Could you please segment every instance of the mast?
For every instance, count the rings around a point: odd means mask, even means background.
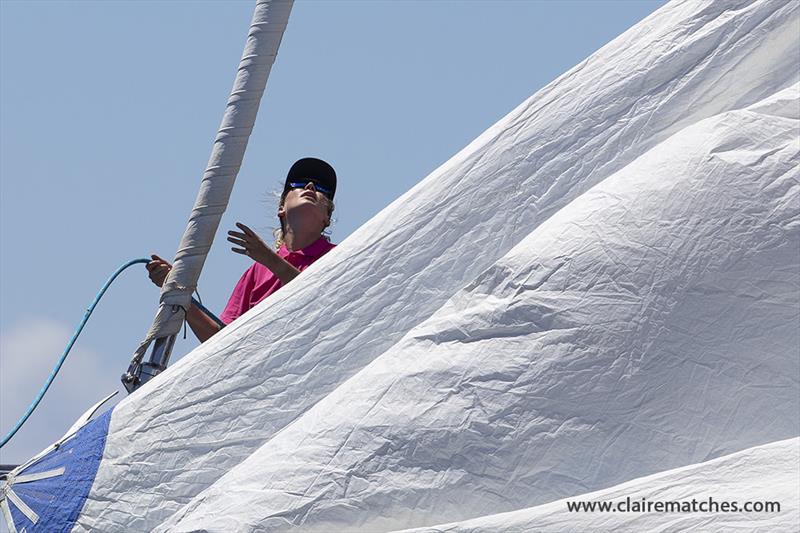
[[[122,377],[122,382],[130,393],[166,368],[176,337],[182,326],[214,236],[225,211],[256,119],[257,111],[291,11],[293,0],[258,0],[232,90],[212,150],[190,218],[175,257],[173,266],[162,288],[158,309],[152,325],[134,354],[128,370]],[[149,360],[144,362],[144,355],[152,342],[153,348]]]

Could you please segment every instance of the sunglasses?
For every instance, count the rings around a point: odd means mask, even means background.
[[[322,193],[330,199],[331,194],[331,190],[322,186],[318,184],[318,182],[312,179],[305,180],[301,180],[288,183],[290,189],[305,188],[309,183],[313,183],[316,190]]]

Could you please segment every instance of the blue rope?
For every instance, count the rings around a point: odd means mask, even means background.
[[[216,323],[220,328],[224,328],[226,325],[223,321],[216,316],[196,299],[192,296],[191,303],[199,309]]]
[[[111,284],[124,270],[133,265],[144,263],[149,263],[152,259],[144,258],[140,258],[129,261],[117,269],[106,282],[91,304],[87,309],[82,320],[70,340],[56,365],[39,393],[26,412],[20,419],[12,430],[5,436],[0,444],[0,449],[11,439],[27,420],[39,404],[60,370],[68,354],[88,320],[90,316],[104,294]],[[219,325],[224,328],[224,323],[196,300],[192,297],[192,302]]]

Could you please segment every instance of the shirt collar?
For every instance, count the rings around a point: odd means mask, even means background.
[[[282,243],[277,254],[282,257],[285,257],[292,253],[297,254],[315,257],[321,257],[329,247],[329,242],[324,236],[320,236],[318,239],[300,250],[296,250],[292,252]]]

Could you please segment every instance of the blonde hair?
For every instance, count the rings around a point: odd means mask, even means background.
[[[335,208],[334,202],[323,194],[322,197],[326,203],[328,218],[328,224],[323,229],[321,235],[330,241],[330,233],[328,229],[333,223],[332,215]],[[285,230],[285,221],[279,217],[280,223],[280,227],[275,228],[273,231],[273,235],[275,239],[275,249],[278,250],[284,244]],[[278,211],[284,206],[287,191],[279,195]]]

